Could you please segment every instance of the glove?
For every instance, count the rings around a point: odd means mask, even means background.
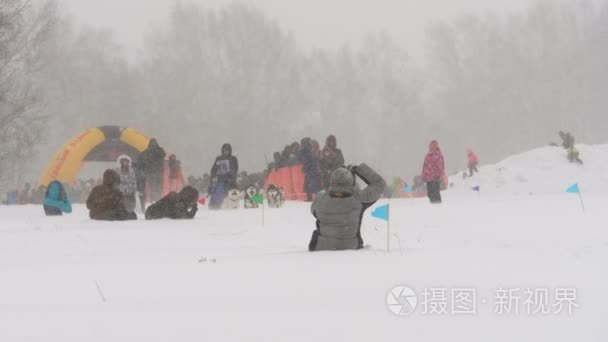
[[[189,217],[193,218],[196,214],[198,210],[198,207],[196,205],[190,210],[189,215]]]

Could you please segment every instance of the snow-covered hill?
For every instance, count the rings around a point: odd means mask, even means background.
[[[563,193],[566,188],[572,184],[578,182],[583,193],[592,194],[608,194],[608,145],[577,145],[581,158],[584,162],[584,165],[569,163],[566,158],[566,153],[563,148],[549,146],[536,149],[510,157],[494,165],[482,165],[479,169],[479,173],[470,178],[463,179],[461,173],[450,177],[450,181],[453,185],[450,191],[459,192],[470,192],[472,187],[479,185],[483,193],[487,193],[507,195],[527,195],[556,194]]]

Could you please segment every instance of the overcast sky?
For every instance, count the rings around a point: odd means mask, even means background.
[[[253,3],[279,22],[281,26],[293,32],[298,42],[305,47],[334,47],[349,43],[357,43],[366,33],[382,31],[387,32],[397,40],[417,59],[423,58],[423,43],[425,27],[434,21],[472,12],[478,13],[489,10],[500,12],[513,11],[529,5],[538,0],[240,0],[244,3]],[[125,48],[130,57],[136,56],[144,34],[151,26],[161,24],[166,20],[169,9],[177,0],[61,0],[78,24],[84,24],[96,27],[107,27],[114,30],[119,41]],[[192,0],[183,2],[192,2],[211,7],[223,6],[235,0]]]

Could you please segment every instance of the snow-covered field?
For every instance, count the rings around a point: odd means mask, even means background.
[[[562,192],[572,179],[553,179],[560,191],[549,194],[508,192],[479,194],[455,189],[444,193],[444,205],[432,206],[424,199],[391,201],[391,253],[386,252],[386,223],[366,215],[363,225],[363,237],[371,247],[361,251],[308,253],[307,246],[314,222],[305,203],[289,203],[282,209],[266,210],[264,227],[260,209],[216,212],[200,210],[195,220],[115,223],[91,222],[83,206],[76,206],[73,215],[47,219],[39,206],[0,207],[0,341],[439,341],[606,341],[608,334],[608,216],[608,192],[585,195],[586,213],[581,212],[578,196]],[[418,294],[418,308],[408,316],[398,317],[387,308],[387,294],[395,285],[408,285]],[[475,290],[475,314],[451,314],[452,290]],[[424,313],[424,289],[446,290],[447,315]],[[549,314],[527,314],[525,289],[547,290]],[[577,289],[574,312],[554,314],[555,289]],[[519,313],[496,313],[500,289],[515,289],[512,305],[519,304]],[[435,296],[435,303],[443,303],[441,296]]]

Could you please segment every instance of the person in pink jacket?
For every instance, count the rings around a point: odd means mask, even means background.
[[[445,165],[443,156],[437,141],[433,140],[429,146],[429,151],[426,156],[424,162],[422,174],[423,179],[426,183],[427,187],[427,193],[431,203],[441,203],[442,200],[440,192],[441,182],[445,172]]]
[[[472,177],[475,172],[479,172],[477,167],[478,165],[478,158],[471,148],[467,148],[467,158],[469,173],[469,177]]]

